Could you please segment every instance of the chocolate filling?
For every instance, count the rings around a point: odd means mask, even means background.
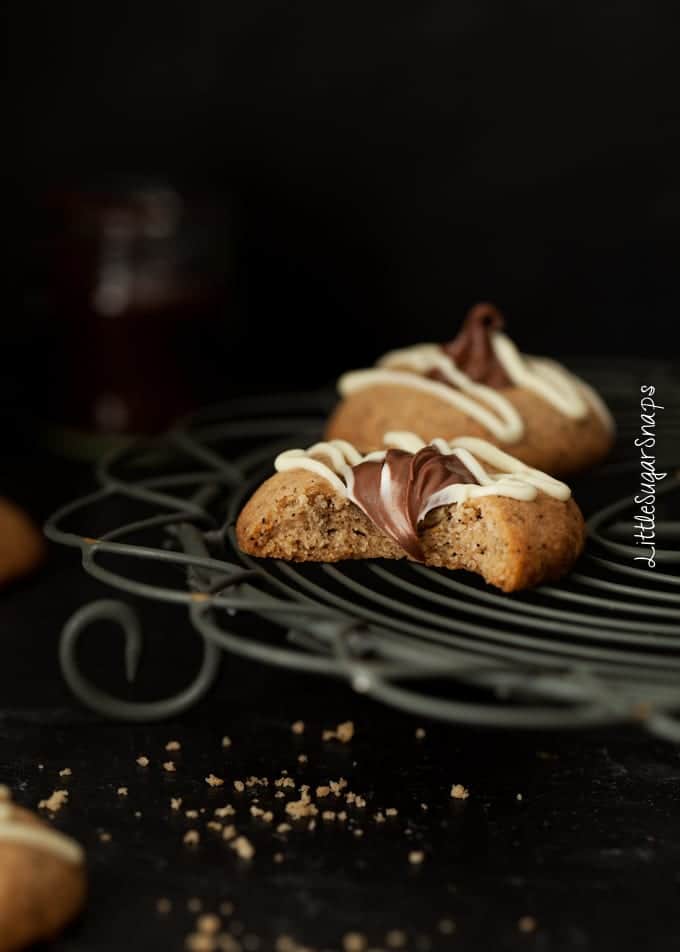
[[[418,536],[418,516],[424,505],[434,493],[448,486],[456,484],[478,484],[477,480],[456,455],[443,454],[433,446],[426,446],[415,454],[395,449],[388,450],[383,460],[362,462],[353,468],[354,481],[351,497],[377,527],[391,538],[415,560],[424,561],[424,555]]]
[[[504,326],[504,320],[500,311],[491,303],[479,303],[470,309],[458,334],[453,340],[442,345],[444,352],[453,360],[457,367],[474,381],[496,389],[501,389],[511,386],[512,382],[494,352],[490,336],[493,331],[501,331]],[[441,382],[450,383],[435,369],[428,376]]]

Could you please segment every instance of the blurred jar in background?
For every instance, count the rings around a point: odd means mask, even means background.
[[[60,192],[49,197],[52,226],[44,252],[47,258],[46,299],[50,324],[46,414],[53,425],[52,432],[65,449],[79,453],[107,442],[102,437],[157,432],[171,423],[177,416],[220,396],[222,343],[230,300],[230,217],[227,203],[219,197],[188,197],[169,187],[147,186],[133,188]]]

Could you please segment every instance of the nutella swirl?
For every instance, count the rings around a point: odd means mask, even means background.
[[[495,389],[500,389],[512,386],[512,381],[493,347],[493,334],[504,330],[504,319],[500,311],[491,303],[481,302],[470,309],[458,334],[454,339],[441,346],[444,353],[473,381]],[[435,370],[427,374],[434,379],[442,379]]]
[[[571,496],[569,486],[540,471],[535,470],[486,441],[470,437],[461,437],[448,442],[438,439],[427,445],[415,434],[404,432],[385,433],[384,444],[390,448],[362,456],[348,441],[336,440],[314,444],[308,450],[294,449],[280,454],[274,462],[277,472],[304,469],[326,480],[337,493],[357,505],[380,530],[395,540],[412,559],[422,560],[423,556],[418,537],[418,528],[427,513],[438,507],[465,502],[470,499],[494,495],[525,501],[534,501],[539,491],[563,501]]]
[[[444,454],[437,448],[431,445],[424,447],[414,454],[398,449],[389,449],[382,460],[365,461],[352,468],[350,497],[378,528],[391,538],[415,560],[422,561],[424,557],[417,531],[422,510],[433,496],[448,486],[463,484],[477,484],[477,480],[457,456]]]

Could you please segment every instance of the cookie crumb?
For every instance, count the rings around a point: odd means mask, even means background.
[[[396,808],[392,807],[385,810],[385,814],[388,816],[394,816],[398,815],[398,811]]]
[[[66,767],[59,771],[59,776],[62,777],[68,777],[72,776],[72,772],[71,768]]]
[[[291,726],[291,730],[293,734],[299,735],[303,734],[305,730],[305,723],[301,720],[296,720]]]
[[[305,764],[308,762],[308,758],[306,754],[300,754],[297,759],[300,764]]]
[[[358,838],[359,837],[363,837],[364,833],[363,829],[359,828],[355,828],[353,831],[353,835]]]
[[[225,840],[232,840],[236,835],[236,830],[235,826],[230,824],[223,828],[222,835]]]
[[[517,923],[519,931],[526,934],[534,932],[537,926],[537,921],[532,915],[526,915],[519,918],[518,923]]]
[[[321,815],[323,820],[330,821],[334,821],[336,818],[336,812],[331,810],[323,811]]]
[[[200,841],[200,835],[198,831],[194,829],[191,829],[186,832],[183,837],[183,843],[186,845],[197,845]]]
[[[214,809],[214,815],[222,818],[236,814],[235,813],[235,809],[229,804],[227,804],[223,807]]]
[[[245,785],[243,781],[239,780],[235,780],[233,783],[234,789],[238,792],[243,792],[245,788]]]
[[[181,808],[183,800],[181,797],[174,798],[173,796],[170,801],[171,808],[173,811],[177,811]]]
[[[105,843],[110,842],[112,838],[111,834],[105,831],[103,831],[99,833],[99,837],[100,841]]]
[[[212,913],[206,913],[198,917],[196,924],[197,931],[204,934],[215,935],[220,931],[221,925],[221,921],[219,917]]]
[[[148,757],[145,755],[140,755],[136,760],[136,762],[139,766],[144,768],[148,766],[150,762]]]
[[[290,824],[283,822],[276,827],[276,832],[281,833],[286,833],[292,830],[292,828]]]
[[[338,724],[335,730],[329,729],[324,730],[322,734],[322,740],[325,741],[336,739],[342,743],[348,743],[354,737],[354,724],[351,720]]]
[[[120,787],[118,788],[117,789],[117,795],[121,797],[127,797],[129,792],[127,787]]]
[[[169,752],[172,751],[179,751],[181,748],[181,743],[175,740],[172,740],[165,744],[165,750]]]
[[[362,933],[356,932],[350,932],[343,935],[342,944],[344,952],[364,952],[367,946],[367,942],[366,938]]]
[[[229,748],[232,746],[232,742],[230,737],[225,735],[222,739],[221,744],[221,746],[225,749]]]
[[[190,809],[185,811],[185,817],[189,819],[197,819],[199,816],[199,811],[194,809]]]
[[[251,860],[255,853],[255,850],[252,844],[245,836],[241,835],[236,838],[231,844],[231,848],[235,850],[240,858],[246,860]]]
[[[68,790],[55,790],[49,798],[40,801],[38,805],[38,809],[45,809],[50,812],[55,813],[59,811],[63,805],[67,803],[69,796]]]
[[[301,796],[299,800],[295,801],[289,801],[285,806],[286,813],[295,819],[298,819],[309,816],[315,816],[318,812],[317,807],[312,803],[309,795],[307,785],[301,786]]]
[[[221,832],[223,828],[223,825],[217,821],[212,820],[206,823],[206,828],[212,831],[217,832]]]
[[[185,937],[185,949],[189,952],[216,952],[217,946],[215,938],[210,935],[199,933],[191,933]]]
[[[165,897],[160,897],[156,902],[156,908],[157,912],[161,915],[165,915],[169,914],[172,909],[172,903],[169,899]]]
[[[317,786],[316,791],[316,796],[322,798],[328,796],[330,792],[330,786]]]
[[[219,787],[224,785],[224,781],[222,778],[218,777],[211,772],[205,779],[205,781],[209,786],[214,788]]]
[[[162,764],[164,771],[171,773],[176,771],[176,769],[173,761],[167,761]]]
[[[409,852],[408,857],[409,863],[413,865],[420,865],[424,860],[425,856],[424,851],[420,850],[413,850]]]
[[[461,784],[453,784],[451,790],[450,794],[452,798],[466,800],[469,796],[469,790]]]
[[[342,790],[348,786],[348,782],[345,778],[341,777],[338,781],[330,781],[329,784],[332,793],[336,796],[340,796]]]

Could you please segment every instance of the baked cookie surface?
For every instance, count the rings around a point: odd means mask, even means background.
[[[470,310],[460,334],[447,345],[425,344],[386,354],[374,368],[345,373],[337,385],[343,398],[327,422],[325,438],[348,440],[365,453],[381,446],[383,433],[392,430],[411,430],[427,441],[440,437],[446,440],[465,435],[483,437],[531,466],[556,475],[568,475],[583,471],[606,457],[614,441],[613,419],[599,397],[587,384],[553,361],[522,355],[502,332],[503,318],[492,305],[480,304]]]
[[[11,582],[33,570],[43,559],[45,552],[45,544],[41,535],[23,511],[7,499],[0,497],[0,587]]]
[[[6,800],[0,800],[0,952],[16,952],[37,941],[53,938],[74,918],[84,903],[86,884],[83,851],[75,841],[53,829],[31,812]]]
[[[487,582],[509,593],[564,576],[581,553],[586,535],[582,516],[566,485],[513,459],[485,441],[469,438],[426,445],[411,434],[389,434],[386,442],[397,448],[361,456],[354,447],[340,441],[317,444],[308,450],[281,454],[276,461],[277,472],[254,493],[237,520],[237,538],[240,548],[249,555],[287,560],[328,562],[366,558],[411,559],[436,567],[468,570],[481,575]]]

